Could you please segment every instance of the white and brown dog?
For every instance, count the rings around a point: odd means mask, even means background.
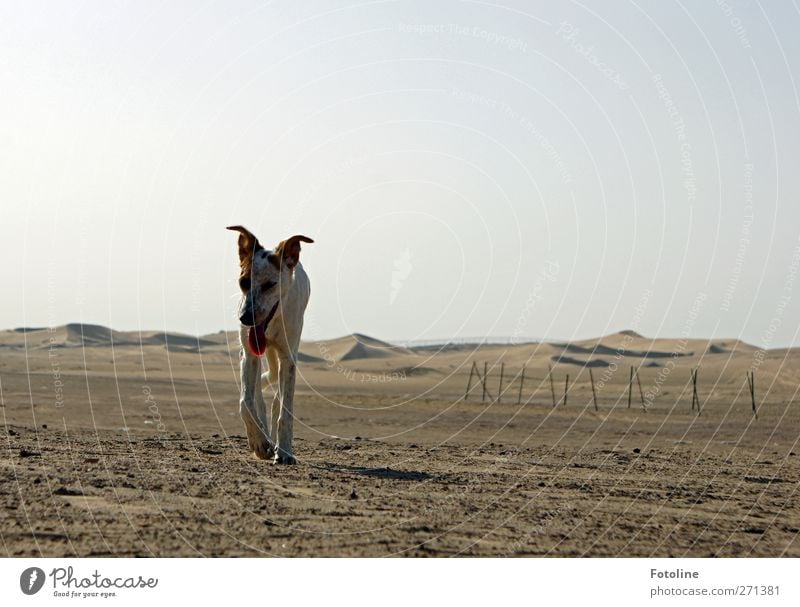
[[[238,251],[241,269],[239,283],[242,294],[238,315],[242,326],[240,330],[241,352],[241,382],[240,413],[245,424],[249,447],[259,459],[274,458],[275,463],[296,464],[292,446],[293,424],[293,403],[296,375],[296,361],[303,325],[303,318],[310,294],[310,281],[299,261],[301,242],[312,243],[311,239],[298,234],[278,244],[274,251],[264,249],[253,234],[242,226],[231,226],[226,229],[239,232]],[[260,357],[266,354],[268,372],[265,376],[266,384],[272,384],[279,379],[271,407],[271,420],[269,424],[262,390]]]

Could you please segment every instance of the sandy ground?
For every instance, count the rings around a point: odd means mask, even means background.
[[[2,553],[11,556],[457,556],[800,556],[800,418],[796,398],[800,361],[797,351],[764,351],[733,341],[679,343],[623,334],[576,344],[394,349],[360,336],[306,345],[298,385],[296,435],[297,467],[274,466],[249,455],[238,415],[238,346],[227,333],[198,339],[180,336],[108,334],[99,329],[63,327],[53,331],[0,331],[0,505]],[[480,386],[463,400],[472,362],[481,368],[490,368],[487,399]],[[628,409],[629,366],[638,366],[649,410],[643,412],[637,386]],[[691,409],[690,368],[699,364],[700,415]],[[744,373],[755,367],[758,418],[754,418]],[[598,403],[596,411],[586,364],[592,363]],[[552,364],[557,406],[553,408],[548,366]],[[501,400],[497,400],[501,362],[505,363]],[[571,375],[567,403],[562,402],[566,374]],[[520,392],[519,379],[524,365],[527,377]]]

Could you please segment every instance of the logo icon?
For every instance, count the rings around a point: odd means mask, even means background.
[[[31,567],[24,570],[20,577],[20,587],[23,593],[27,595],[33,595],[40,591],[45,582],[45,574],[43,570],[37,567]]]
[[[400,291],[406,279],[410,274],[413,268],[411,261],[411,255],[410,250],[406,249],[394,260],[391,278],[390,305],[394,303],[396,298]]]

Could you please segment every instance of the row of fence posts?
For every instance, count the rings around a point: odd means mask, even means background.
[[[501,361],[497,398],[493,399],[488,383],[490,369],[487,361],[483,362],[483,374],[474,360],[471,366],[465,393],[464,400],[468,400],[473,384],[473,380],[475,376],[482,387],[482,394],[481,403],[488,399],[494,402],[502,402],[502,397],[504,393],[505,369],[505,363]],[[647,406],[643,391],[638,368],[631,366],[627,391],[627,408],[631,409],[634,389],[634,380],[636,381],[642,409],[646,412]],[[569,373],[565,374],[563,397],[557,400],[552,365],[548,365],[548,376],[552,402],[552,406],[567,405],[570,386]],[[691,368],[692,400],[691,409],[700,415],[702,411],[701,403],[697,388],[699,367]],[[752,369],[746,373],[753,415],[758,420],[758,415],[755,394],[755,373]],[[517,405],[522,403],[524,385],[527,367],[523,366],[519,375],[519,385],[517,393]],[[592,391],[592,398],[595,411],[599,411],[597,393],[592,368],[589,367],[589,374]]]

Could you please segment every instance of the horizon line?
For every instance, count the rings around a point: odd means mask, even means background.
[[[775,349],[794,348],[799,346],[759,346],[745,341],[739,337],[687,337],[683,336],[649,337],[631,329],[624,329],[586,338],[543,337],[495,335],[441,338],[411,339],[380,338],[358,331],[331,337],[302,340],[309,342],[331,341],[345,337],[363,337],[383,341],[392,346],[405,347],[432,347],[442,345],[506,345],[511,346],[535,344],[555,344],[582,341],[598,340],[615,335],[627,335],[634,339],[639,338],[653,341],[660,340],[701,340],[714,341],[735,340],[758,349],[767,351]],[[133,333],[156,332],[179,335],[198,339],[222,333],[237,332],[239,329],[220,329],[216,331],[194,334],[164,329],[114,329],[106,325],[86,322],[69,322],[57,325],[19,326],[0,330],[0,332],[9,332],[24,333],[40,331],[55,331],[60,328],[77,327],[91,327],[119,333]]]

